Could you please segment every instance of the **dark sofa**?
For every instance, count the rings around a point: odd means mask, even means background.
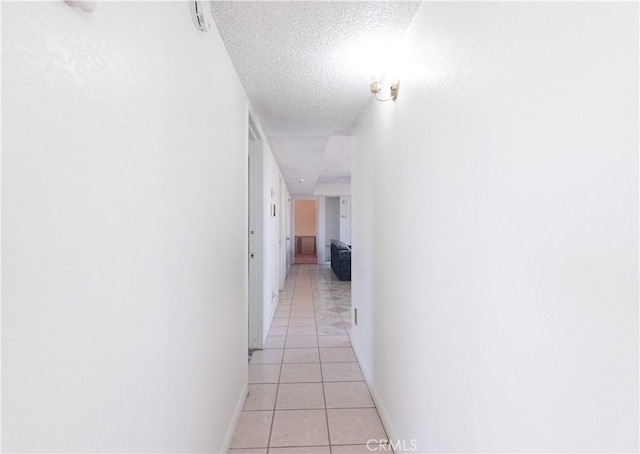
[[[350,246],[343,242],[338,240],[332,239],[331,242],[331,266],[338,279],[342,281],[351,281],[351,250]]]

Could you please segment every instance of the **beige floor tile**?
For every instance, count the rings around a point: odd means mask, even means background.
[[[365,382],[334,382],[332,383],[324,383],[326,403],[326,408],[346,408],[375,407],[367,386]]]
[[[316,323],[315,318],[311,317],[307,317],[303,318],[294,318],[289,320],[289,327],[302,326],[311,326],[315,327]]]
[[[269,448],[269,454],[331,454],[330,447],[328,446],[309,447],[305,446],[304,448],[299,447],[279,448]]]
[[[297,310],[292,310],[290,316],[290,318],[305,318],[314,317],[314,313],[315,314],[313,310],[303,310],[295,311]]]
[[[329,348],[352,347],[348,336],[344,335],[339,335],[337,336],[320,336],[318,339],[319,345],[320,347]]]
[[[318,348],[318,341],[317,336],[287,336],[285,347],[288,348]]]
[[[265,341],[264,348],[267,349],[276,348],[281,349],[285,347],[285,343],[286,337],[284,336],[268,336]]]
[[[276,396],[278,388],[278,384],[250,384],[248,387],[248,395],[245,403],[244,410],[248,411],[265,410],[273,410],[275,406]]]
[[[355,363],[322,363],[322,369],[323,381],[327,382],[346,381],[364,381],[364,378],[357,362]]]
[[[249,371],[248,375],[250,384],[273,383],[278,383],[279,379],[281,364],[266,364],[264,365],[260,364],[254,365],[248,364]]]
[[[271,326],[268,333],[268,336],[286,336],[288,328],[285,326]]]
[[[286,364],[289,363],[316,363],[320,362],[319,352],[317,348],[290,348],[285,350],[284,357],[282,362]]]
[[[276,310],[274,314],[274,318],[288,318],[290,315],[290,311],[288,310]]]
[[[249,448],[245,449],[231,449],[229,450],[229,454],[267,454],[267,448]]]
[[[320,356],[322,362],[353,362],[357,361],[354,353],[351,348],[320,348]]]
[[[268,349],[264,350],[254,350],[250,360],[250,364],[280,364],[282,361],[284,349]]]
[[[334,324],[339,327],[343,329],[343,323],[341,317],[335,313],[331,312],[326,312],[318,311],[315,317],[318,325],[332,325]]]
[[[289,319],[287,318],[274,318],[272,321],[271,326],[288,326],[289,322]]]
[[[387,444],[382,444],[377,440],[371,440],[368,445],[332,445],[331,448],[333,454],[369,454],[373,452],[380,452],[389,454],[393,454],[392,448]]]
[[[295,447],[329,445],[328,435],[325,410],[281,410],[275,412],[271,436],[270,446],[277,447]]]
[[[280,379],[280,383],[318,383],[322,381],[321,371],[319,363],[310,363],[306,364],[283,364]]]
[[[386,435],[376,410],[373,408],[369,409],[331,409],[327,410],[328,421],[331,440],[333,444],[365,444],[370,440],[377,440],[386,439]]]
[[[231,444],[231,448],[259,448],[268,447],[269,437],[273,415],[273,411],[243,411],[241,415]]]
[[[318,324],[317,329],[318,336],[348,336],[347,330],[342,327],[332,326],[330,325]]]
[[[316,327],[314,326],[292,326],[288,328],[287,335],[291,336],[306,335],[311,335],[315,336],[316,334]]]
[[[287,384],[283,383],[279,385],[276,406],[276,410],[291,409],[324,409],[325,405],[323,387],[321,383],[299,383]]]

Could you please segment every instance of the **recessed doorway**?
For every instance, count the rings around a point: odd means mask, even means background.
[[[294,264],[318,264],[318,200],[310,200],[296,199],[294,206],[294,230],[295,234],[294,243]]]

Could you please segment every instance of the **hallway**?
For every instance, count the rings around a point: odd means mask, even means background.
[[[254,352],[249,365],[249,394],[229,453],[323,453],[368,453],[377,448],[378,444],[366,446],[368,441],[386,439],[385,433],[349,341],[350,322],[350,295],[351,283],[337,280],[330,267],[314,265],[293,265],[289,274],[276,311],[264,350]]]
[[[59,0],[50,2],[2,2],[2,76],[0,329],[1,333],[0,451],[16,453],[368,453],[369,449],[421,453],[640,453],[640,116],[640,1],[609,2],[267,1],[148,1]],[[352,246],[353,282],[338,282],[326,263],[332,238]],[[300,263],[289,269],[297,237],[314,238],[317,263]],[[305,227],[294,223],[304,200],[312,214]]]

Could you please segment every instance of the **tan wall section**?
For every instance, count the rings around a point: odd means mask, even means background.
[[[318,219],[317,200],[295,200],[295,236],[318,236]]]

